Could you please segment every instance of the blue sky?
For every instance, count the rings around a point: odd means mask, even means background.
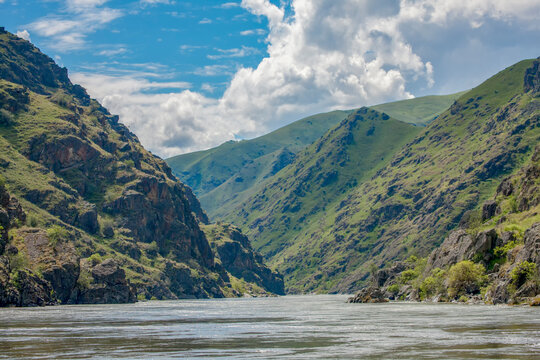
[[[67,69],[73,82],[79,83],[137,134],[147,148],[163,157],[212,147],[228,140],[256,137],[305,116],[335,109],[347,109],[428,94],[447,94],[473,87],[502,69],[522,59],[540,56],[540,0],[230,0],[225,1],[137,0],[0,0],[0,26],[29,40]]]
[[[58,36],[47,36],[44,31],[31,30],[36,21],[68,20],[78,16],[64,1],[7,1],[1,5],[2,23],[9,31],[15,32],[27,30],[33,43],[47,54],[56,59],[59,64],[67,67],[72,73],[93,71],[114,75],[130,72],[158,73],[165,82],[187,82],[190,89],[201,91],[210,96],[219,97],[239,66],[255,67],[266,54],[265,36],[267,32],[267,18],[254,15],[240,7],[239,3],[207,0],[195,2],[187,1],[107,1],[97,8],[108,9],[112,19],[90,31],[80,31],[81,35],[76,42],[60,41]],[[154,92],[166,92],[171,88],[150,89]]]

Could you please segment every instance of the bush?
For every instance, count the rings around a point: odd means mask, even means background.
[[[55,246],[61,241],[66,240],[68,236],[68,231],[64,228],[58,225],[54,225],[48,229],[47,230],[47,234],[49,242],[50,245],[54,247]]]
[[[421,298],[425,298],[434,296],[438,294],[443,294],[445,291],[445,280],[446,272],[440,268],[436,268],[432,270],[432,271],[430,276],[426,277],[420,286],[420,292]]]
[[[73,108],[73,98],[70,96],[60,91],[51,96],[51,101],[63,107],[68,108]]]
[[[93,278],[90,272],[86,269],[81,269],[77,283],[80,289],[88,289],[93,280]]]
[[[524,232],[525,232],[523,228],[521,226],[514,224],[513,224],[506,226],[504,229],[504,231],[508,231],[513,233],[514,237],[519,240],[523,240]]]
[[[0,108],[0,125],[10,125],[13,123],[14,117],[12,113],[7,110],[2,108],[1,110]]]
[[[92,265],[93,266],[97,265],[98,264],[102,263],[103,260],[100,254],[96,253],[93,253],[88,259]]]
[[[494,256],[498,258],[505,258],[510,250],[517,246],[517,243],[514,241],[509,241],[508,243],[501,247],[496,247],[493,251]]]
[[[12,272],[22,270],[25,268],[29,267],[29,261],[27,257],[23,253],[19,251],[17,254],[9,256],[9,258],[10,268]]]
[[[34,214],[32,213],[28,215],[26,221],[27,225],[31,227],[36,227],[40,224],[39,223],[38,217]]]
[[[0,188],[5,187],[6,183],[6,182],[5,178],[1,175],[0,176]]]
[[[463,295],[470,294],[474,294],[479,292],[481,286],[487,281],[487,277],[485,274],[485,267],[481,264],[476,264],[471,261],[465,260],[467,261],[462,261],[452,266],[448,272],[448,295],[453,298]]]
[[[401,287],[397,284],[392,284],[394,285],[390,285],[386,290],[394,295],[395,295],[399,292],[400,288]]]
[[[406,270],[401,273],[399,280],[402,284],[407,284],[411,282],[411,281],[415,279],[420,275],[413,269],[408,269],[410,270]]]
[[[528,281],[534,279],[537,275],[537,271],[536,264],[528,261],[523,261],[514,268],[511,273],[512,283],[516,288],[520,287]]]

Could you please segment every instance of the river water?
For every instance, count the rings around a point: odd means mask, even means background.
[[[204,300],[154,301],[125,305],[62,306],[39,308],[0,309],[0,359],[179,359],[202,358],[258,359],[284,358],[289,359],[540,359],[540,309],[528,307],[491,306],[451,304],[396,303],[378,304],[345,304],[346,296],[336,295],[290,296],[274,298],[255,298]]]

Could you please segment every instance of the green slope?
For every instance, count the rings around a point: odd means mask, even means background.
[[[391,116],[402,121],[419,125],[425,125],[432,121],[450,106],[454,101],[467,92],[466,90],[455,94],[439,96],[428,96],[394,102],[377,105],[369,107],[375,110],[386,113]]]
[[[237,142],[231,141],[212,149],[181,155],[167,159],[168,163],[179,178],[191,187],[200,200],[203,207],[212,218],[220,218],[227,215],[237,204],[259,191],[265,179],[273,175],[282,168],[292,162],[294,155],[318,139],[327,131],[343,120],[352,110],[350,111],[336,111],[316,115],[302,119],[259,138]],[[384,112],[388,109],[387,113],[396,119],[406,122],[423,125],[449,107],[459,94],[443,96],[431,96],[379,105],[372,108]]]
[[[284,274],[288,290],[293,292],[330,291],[353,291],[362,285],[368,275],[368,261],[380,265],[412,254],[427,255],[457,223],[465,211],[476,207],[492,193],[502,177],[519,167],[530,157],[532,149],[540,141],[540,100],[524,90],[524,77],[526,69],[530,68],[534,60],[526,60],[508,68],[459,98],[451,107],[425,128],[416,128],[419,133],[407,144],[389,149],[383,162],[371,162],[367,176],[357,176],[357,183],[348,190],[342,184],[339,192],[331,192],[332,201],[324,197],[326,189],[322,186],[327,178],[341,178],[342,169],[336,161],[329,167],[319,168],[302,175],[304,167],[294,167],[301,162],[302,156],[267,182],[265,190],[246,200],[226,218],[243,229],[254,238],[256,247],[270,259],[271,264]],[[305,159],[314,164],[325,164],[327,160],[323,154],[349,149],[345,146],[332,146],[339,139],[335,128],[307,151]],[[363,151],[361,158],[369,155],[370,151]],[[297,217],[298,211],[306,216]],[[348,153],[339,158],[347,159]],[[358,169],[358,175],[366,171]],[[384,145],[393,145],[393,140]]]
[[[10,229],[9,246],[16,248],[24,267],[15,271],[9,255],[0,245],[0,306],[7,305],[3,293],[7,282],[14,282],[19,270],[33,274],[41,281],[45,273],[53,273],[52,279],[45,279],[51,287],[50,296],[55,292],[67,293],[67,297],[57,297],[60,302],[109,302],[116,283],[96,284],[90,274],[100,261],[114,259],[141,298],[215,297],[232,296],[232,286],[227,270],[219,265],[219,255],[214,253],[200,225],[208,222],[191,190],[178,181],[164,161],[145,150],[136,137],[100,104],[88,96],[83,88],[70,82],[66,70],[59,67],[30,43],[1,29],[0,34],[0,150],[0,189],[17,199],[28,216],[19,218]],[[254,279],[259,272],[264,272],[268,280],[281,280],[258,260],[249,272]],[[4,222],[11,209],[0,207],[0,216]],[[243,253],[250,255],[251,250],[245,238]],[[35,242],[36,235],[44,239],[36,251]],[[47,240],[50,229],[60,236]],[[5,207],[6,194],[1,196],[0,205]],[[130,298],[135,296],[128,287]],[[29,295],[26,289],[21,296]]]
[[[222,184],[241,170],[246,164],[250,164],[253,160],[285,148],[295,152],[316,140],[331,127],[346,117],[347,111],[335,111],[330,113],[320,114],[306,118],[261,137],[255,139],[236,142],[232,140],[212,149],[173,157],[166,160],[178,177],[191,187],[197,195],[204,195]]]

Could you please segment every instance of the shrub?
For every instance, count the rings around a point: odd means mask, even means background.
[[[498,258],[503,258],[507,256],[508,252],[512,249],[517,246],[517,242],[513,241],[509,241],[508,243],[501,247],[496,247],[493,251],[494,256]]]
[[[9,258],[10,268],[12,272],[22,270],[28,267],[29,265],[29,261],[27,257],[23,253],[19,251],[17,254],[9,256]]]
[[[36,227],[40,224],[39,223],[38,217],[34,214],[32,213],[28,215],[26,221],[27,225],[31,227]]]
[[[422,298],[431,297],[445,292],[445,280],[446,272],[440,268],[436,268],[432,270],[432,271],[430,276],[426,277],[420,286],[420,294]]]
[[[407,284],[411,282],[411,281],[415,279],[420,275],[413,269],[409,269],[404,271],[403,271],[400,276],[399,281],[403,284]]]
[[[467,230],[466,230],[470,235],[475,236],[478,234],[478,230],[482,224],[482,215],[480,210],[476,209],[477,210],[472,210],[468,212]]]
[[[93,278],[90,272],[86,269],[81,269],[77,283],[80,289],[88,289],[93,280]]]
[[[64,228],[58,225],[53,225],[53,226],[47,229],[47,234],[49,242],[50,245],[54,247],[55,246],[61,241],[66,239],[68,236],[68,231]]]
[[[519,240],[523,240],[524,230],[522,227],[516,224],[512,224],[507,226],[504,228],[504,231],[508,231],[513,233],[514,237]]]
[[[60,91],[51,96],[51,101],[63,107],[68,108],[72,108],[73,98],[70,96]]]
[[[523,261],[514,268],[511,273],[512,284],[517,288],[518,288],[524,284],[529,280],[531,280],[535,278],[537,274],[536,264],[528,261]]]
[[[2,108],[1,110],[0,108],[0,125],[10,125],[13,123],[14,117],[12,113],[7,110]]]
[[[394,285],[390,285],[386,290],[394,295],[395,295],[399,292],[400,288],[401,287],[397,284],[392,284]]]
[[[5,187],[6,183],[6,182],[5,178],[1,175],[0,176],[0,188]]]
[[[93,266],[97,265],[98,264],[102,263],[103,260],[100,254],[96,253],[93,253],[88,259],[92,265]]]
[[[469,260],[465,260],[453,265],[448,272],[448,295],[453,298],[461,295],[478,293],[482,285],[487,281],[487,277],[485,274],[485,267],[481,264],[476,264]]]

